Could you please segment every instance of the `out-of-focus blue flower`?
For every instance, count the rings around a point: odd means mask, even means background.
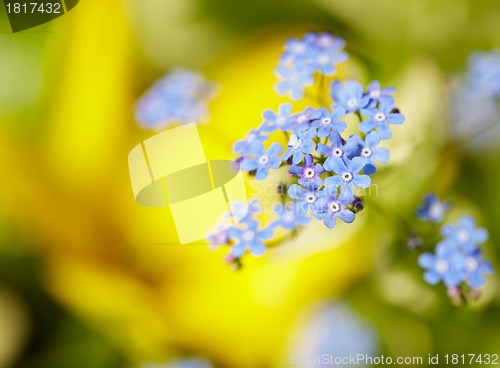
[[[381,139],[378,133],[374,131],[367,134],[364,141],[358,136],[354,135],[353,141],[356,140],[355,136],[360,140],[359,149],[359,157],[363,160],[364,164],[364,173],[368,175],[373,175],[376,171],[376,165],[375,160],[382,163],[386,163],[389,159],[389,150],[386,148],[377,148],[377,145],[380,143]]]
[[[323,194],[323,190],[318,190],[319,186],[315,183],[309,183],[304,185],[304,187],[296,184],[291,185],[288,189],[287,193],[289,197],[295,200],[297,210],[306,215],[311,209],[312,214],[318,219],[322,219],[323,215],[321,211],[321,206]]]
[[[335,157],[329,157],[325,162],[324,167],[327,171],[334,172],[336,175],[326,178],[324,182],[326,188],[334,187],[335,188],[341,187],[342,192],[352,197],[354,194],[354,186],[364,189],[368,188],[371,184],[371,180],[369,176],[359,173],[364,166],[364,161],[359,157],[355,157],[351,160],[333,156]]]
[[[215,97],[216,91],[215,84],[211,82],[206,81],[201,73],[185,69],[175,69],[169,74],[155,83],[139,100],[136,107],[135,116],[137,121],[145,127],[155,129],[163,129],[168,126],[174,124],[182,124],[196,122],[204,122],[208,117],[208,113],[207,106],[209,101]]]
[[[279,106],[278,114],[271,110],[266,110],[263,114],[264,121],[261,127],[262,131],[267,132],[272,132],[276,130],[280,130],[286,132],[292,131],[292,126],[290,122],[292,107],[292,103],[284,103]]]
[[[320,154],[327,157],[333,156],[338,157],[343,157],[345,153],[344,150],[344,143],[340,134],[334,131],[330,135],[330,144],[317,144],[316,151]]]
[[[373,130],[376,129],[382,139],[390,139],[392,135],[392,132],[389,124],[394,124],[401,125],[404,121],[404,116],[397,112],[392,112],[395,106],[393,102],[382,101],[377,109],[362,109],[361,114],[366,116],[369,118],[361,122],[359,126],[360,131],[364,133],[368,133]]]
[[[434,194],[429,194],[424,197],[422,205],[417,209],[417,216],[422,220],[430,221],[436,223],[438,223],[442,221],[444,215],[449,208],[449,202],[441,202],[438,197]]]
[[[276,75],[280,79],[276,86],[277,94],[284,95],[289,94],[293,100],[301,99],[304,95],[304,88],[311,85],[313,82],[314,73],[319,72],[323,75],[328,76],[334,75],[337,70],[336,65],[345,61],[348,57],[347,53],[341,50],[345,47],[345,40],[339,37],[334,36],[328,32],[317,33],[313,32],[309,32],[300,40],[296,38],[291,38],[285,42],[285,50],[279,59],[279,63],[275,71]]]
[[[380,83],[377,81],[373,81],[367,86],[365,95],[370,98],[370,106],[375,107],[377,103],[384,101],[384,103],[390,103],[394,102],[392,95],[396,92],[395,88],[391,87],[380,88]]]
[[[256,170],[255,180],[263,180],[267,178],[269,169],[277,169],[281,164],[283,160],[277,156],[284,150],[279,143],[273,143],[267,152],[262,142],[256,141],[249,147],[248,152],[249,156],[244,158],[241,163],[241,169],[248,172]]]
[[[286,356],[286,363],[278,366],[294,366],[306,368],[313,368],[330,366],[338,368],[348,368],[354,366],[347,361],[343,364],[318,364],[318,358],[323,356],[340,358],[359,355],[372,357],[378,355],[378,339],[374,327],[366,321],[347,304],[341,301],[320,303],[320,304],[310,309],[309,315],[293,336],[298,336],[297,340],[293,340],[291,350],[294,354]]]
[[[277,93],[281,96],[289,95],[292,100],[300,100],[304,95],[304,87],[312,85],[313,81],[313,71],[312,67],[306,64],[298,68],[288,68],[279,64],[274,71],[279,80],[276,86]]]
[[[474,253],[467,255],[464,260],[465,279],[470,287],[473,289],[478,289],[483,287],[486,283],[486,279],[484,275],[493,273],[493,269],[492,265],[488,262],[482,259],[481,252],[478,248]]]
[[[352,223],[355,218],[355,214],[346,207],[352,203],[353,197],[348,193],[343,193],[339,196],[334,195],[332,191],[327,188],[325,192],[326,196],[325,200],[322,203],[321,211],[324,215],[323,219],[324,223],[327,227],[331,229],[335,226],[337,217],[346,223]]]
[[[332,131],[338,132],[338,133],[342,132],[346,129],[347,125],[345,122],[338,120],[345,116],[346,110],[341,106],[333,106],[332,114],[325,108],[317,109],[312,119],[313,121],[311,126],[318,130],[317,135],[318,137],[323,138],[329,136]]]
[[[474,252],[477,246],[478,245],[484,242],[488,239],[488,232],[482,228],[477,228],[475,220],[469,216],[462,216],[459,220],[457,225],[448,224],[442,225],[441,232],[443,236],[465,252],[470,253]]]
[[[303,166],[293,164],[289,169],[289,173],[293,175],[297,175],[299,178],[298,182],[303,185],[310,183],[314,183],[318,185],[322,185],[322,180],[320,176],[326,170],[318,163],[314,163],[313,155],[309,154],[304,157],[304,161]]]
[[[266,227],[262,229],[259,229],[259,221],[253,220],[245,223],[247,228],[235,227],[230,228],[228,233],[230,240],[235,241],[231,248],[231,254],[237,258],[242,256],[248,249],[252,255],[257,256],[264,254],[267,248],[262,240],[269,239],[273,236],[273,227]]]
[[[469,59],[469,64],[466,89],[472,97],[488,99],[491,98],[496,99],[500,99],[500,50],[496,50],[489,52],[474,52]]]
[[[309,128],[308,130],[298,134],[292,134],[287,145],[288,147],[283,156],[283,160],[287,160],[288,158],[292,157],[292,163],[297,164],[301,162],[305,154],[309,154],[314,150],[315,146],[313,139],[316,135],[317,131],[313,128]]]
[[[348,113],[352,113],[367,106],[369,102],[369,98],[363,94],[363,89],[362,85],[358,82],[353,80],[349,80],[344,83],[338,80],[331,83],[331,96],[335,102],[335,104],[342,105]]]
[[[465,256],[461,253],[456,251],[453,243],[445,240],[441,242],[435,247],[435,254],[427,252],[421,254],[418,261],[420,266],[425,269],[424,275],[424,279],[429,285],[434,285],[442,281],[448,287],[455,287],[461,284],[465,277],[464,264]]]
[[[297,113],[293,114],[290,118],[290,123],[293,128],[293,130],[297,135],[310,128],[311,127],[311,123],[317,114],[317,110],[311,107],[307,107],[304,111]]]
[[[278,217],[276,220],[271,223],[271,227],[280,227],[289,230],[293,230],[301,226],[307,225],[311,221],[310,217],[306,215],[306,213],[302,211],[297,207],[296,203],[291,203],[287,205],[279,203],[274,206],[273,210]]]
[[[262,142],[266,141],[269,137],[261,134],[260,130],[251,129],[247,135],[244,139],[236,141],[233,146],[233,151],[236,153],[240,153],[244,156],[248,156],[250,152],[250,147],[256,142]]]

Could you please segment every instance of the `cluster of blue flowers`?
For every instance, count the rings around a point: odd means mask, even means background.
[[[175,69],[169,74],[155,83],[137,103],[135,119],[143,126],[152,129],[162,129],[174,124],[182,124],[194,122],[204,122],[208,117],[208,112],[207,107],[209,100],[215,97],[217,88],[215,84],[211,82],[207,82],[202,74],[198,72],[185,69]]]
[[[445,223],[441,228],[441,235],[445,238],[437,244],[433,253],[425,252],[419,256],[419,265],[425,269],[424,278],[427,283],[434,285],[442,281],[449,289],[450,296],[456,296],[460,294],[460,287],[465,283],[471,290],[476,290],[484,286],[486,282],[485,275],[494,272],[491,264],[484,260],[479,245],[485,242],[488,238],[488,233],[485,229],[477,228],[475,220],[469,216],[462,216],[456,224]],[[423,205],[418,209],[417,214],[421,220],[430,221],[437,223],[441,222],[449,205],[440,201],[435,195],[428,195],[424,200]]]
[[[371,176],[376,172],[378,163],[386,163],[389,158],[389,149],[379,147],[379,143],[392,137],[391,125],[398,125],[404,123],[404,117],[395,106],[393,88],[381,88],[379,82],[374,81],[365,88],[358,82],[352,79],[343,82],[332,78],[327,84],[328,90],[319,92],[324,94],[324,99],[330,98],[330,106],[323,106],[319,108],[309,107],[302,111],[294,113],[292,103],[283,103],[276,111],[268,110],[263,113],[263,121],[259,127],[250,131],[245,138],[235,143],[233,149],[240,156],[236,161],[242,170],[248,172],[258,180],[265,180],[271,171],[287,165],[290,176],[295,180],[283,190],[284,205],[275,211],[279,219],[264,229],[260,229],[256,220],[250,217],[227,232],[226,244],[232,244],[231,255],[238,258],[248,249],[253,255],[260,255],[266,250],[263,240],[272,237],[274,229],[278,226],[288,230],[303,226],[313,217],[324,222],[328,228],[333,228],[338,220],[351,224],[354,220],[360,198],[356,195],[358,189],[367,189],[371,183]],[[335,64],[346,59],[348,55],[341,50],[345,44],[344,40],[327,33],[314,33],[310,32],[301,40],[293,38],[287,41],[278,66],[278,75],[285,80],[278,82],[278,92],[290,93],[293,100],[302,97],[306,86],[312,83],[312,77],[324,78],[332,76],[336,71]],[[273,132],[282,132],[287,140],[286,148],[277,142],[265,146]],[[345,135],[348,125],[345,121],[351,115],[360,122],[352,125],[359,133]]]

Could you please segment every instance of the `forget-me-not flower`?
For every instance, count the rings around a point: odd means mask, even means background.
[[[449,203],[440,201],[438,197],[434,194],[429,194],[424,197],[422,205],[417,209],[417,215],[421,220],[425,220],[433,222],[438,223],[442,221],[444,215],[449,208]]]
[[[292,157],[292,163],[297,164],[301,162],[305,154],[309,154],[314,150],[315,146],[313,139],[316,135],[316,129],[310,127],[309,129],[298,134],[292,134],[287,145],[288,147],[283,156],[283,160],[287,160],[288,158]]]
[[[234,227],[230,228],[228,234],[230,239],[235,242],[231,248],[231,253],[235,258],[241,257],[248,249],[253,256],[258,256],[264,254],[267,248],[263,241],[263,240],[270,239],[273,235],[273,227],[266,227],[262,229],[259,229],[259,222],[255,220],[246,222],[246,228]]]
[[[353,80],[349,80],[344,83],[338,80],[331,83],[331,95],[335,102],[345,108],[348,113],[352,113],[362,108],[366,107],[370,99],[364,95],[362,85],[358,82]]]
[[[298,182],[303,185],[310,183],[315,183],[319,185],[323,184],[320,175],[326,171],[321,164],[317,163],[315,165],[313,157],[310,153],[304,157],[304,161],[302,166],[298,165],[291,165],[289,172],[290,174],[298,176],[299,178]]]
[[[329,136],[332,131],[340,133],[346,129],[347,125],[345,122],[338,120],[345,116],[346,110],[342,106],[338,105],[334,105],[331,113],[325,108],[318,109],[312,117],[313,123],[310,125],[318,130],[317,135],[318,137],[323,138]]]
[[[378,108],[370,109],[362,109],[360,114],[367,116],[368,118],[360,123],[359,126],[360,131],[364,133],[368,133],[373,130],[376,129],[382,139],[386,140],[391,138],[392,132],[389,124],[394,124],[401,125],[404,121],[404,116],[398,112],[394,112],[394,103],[392,102],[382,101]]]
[[[368,175],[360,174],[359,173],[364,166],[364,161],[359,157],[355,157],[351,160],[344,158],[344,159],[334,156],[328,158],[325,162],[324,167],[327,171],[334,172],[336,175],[326,178],[324,182],[326,187],[340,187],[343,193],[349,194],[350,196],[354,196],[354,186],[364,189],[368,188],[372,182]]]
[[[248,152],[251,157],[246,157],[241,161],[241,169],[248,172],[256,170],[255,180],[263,180],[267,178],[269,169],[277,169],[281,164],[283,160],[277,156],[284,150],[279,143],[273,143],[267,151],[262,143],[263,142],[254,142],[249,148]]]

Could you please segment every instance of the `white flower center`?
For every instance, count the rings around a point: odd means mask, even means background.
[[[365,147],[365,149],[364,147],[361,153],[362,156],[366,158],[370,157],[372,154],[372,150],[370,149]]]
[[[253,232],[249,230],[247,231],[245,231],[242,237],[243,240],[247,242],[249,242],[253,240],[255,236],[254,232]]]
[[[248,142],[252,142],[256,139],[256,135],[255,133],[251,133],[251,135],[250,133],[247,139]]]
[[[295,84],[299,82],[300,78],[299,80],[299,75],[296,73],[291,73],[289,76],[289,81],[291,84]]]
[[[442,204],[437,202],[433,202],[429,208],[429,213],[432,218],[439,218],[443,215],[444,211],[444,208]]]
[[[269,161],[269,157],[266,155],[264,155],[259,158],[259,163],[262,165],[264,165],[268,163]]]
[[[353,180],[353,174],[350,172],[344,172],[342,175],[342,180],[345,182],[349,182]]]
[[[463,229],[462,229],[458,231],[456,235],[458,241],[462,243],[463,243],[467,242],[470,238],[470,236],[469,232]]]
[[[324,125],[329,125],[332,121],[333,120],[329,117],[326,117],[321,119],[321,124]]]
[[[289,212],[287,212],[284,216],[283,218],[285,222],[293,222],[294,218],[293,214]]]
[[[467,257],[465,261],[465,268],[468,272],[472,272],[476,271],[478,267],[478,263],[477,262],[474,258],[470,257]]]
[[[343,150],[340,148],[335,148],[333,151],[333,156],[340,157],[343,155]]]
[[[286,120],[285,118],[280,116],[276,121],[276,124],[280,126],[284,124],[285,124]]]
[[[374,117],[377,122],[381,122],[385,121],[386,117],[386,115],[380,112],[376,114],[375,117]]]
[[[304,44],[302,43],[295,43],[292,47],[292,51],[296,54],[301,54],[305,52],[306,48]]]
[[[316,200],[316,196],[312,193],[308,193],[306,196],[306,202],[309,204],[311,204],[315,202]]]
[[[334,213],[339,212],[341,208],[341,207],[340,203],[339,203],[335,201],[330,204],[330,211]]]
[[[329,63],[330,59],[329,55],[323,53],[319,55],[318,59],[318,63],[322,65]]]
[[[437,272],[440,273],[444,273],[448,271],[449,267],[449,263],[445,260],[439,260],[438,262],[437,260],[435,267]]]
[[[307,121],[308,120],[306,115],[304,114],[300,115],[297,119],[297,121],[300,125],[301,124]]]
[[[381,91],[377,89],[375,90],[370,91],[370,97],[374,99],[378,99],[380,96],[381,95]]]
[[[355,98],[351,98],[353,99],[348,100],[347,105],[348,107],[353,108],[357,106],[357,100]]]
[[[315,175],[315,171],[311,168],[307,168],[304,172],[303,176],[306,178],[310,178],[309,179],[314,177]]]

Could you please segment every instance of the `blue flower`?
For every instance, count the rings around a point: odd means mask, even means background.
[[[346,223],[352,223],[355,218],[355,214],[346,207],[352,203],[352,196],[343,192],[339,197],[335,195],[327,189],[325,199],[322,203],[321,212],[324,214],[323,221],[326,226],[331,229],[335,226],[337,217]]]
[[[429,194],[424,197],[423,203],[417,210],[417,215],[421,220],[425,220],[437,223],[441,222],[445,213],[448,210],[449,206],[448,202],[441,202],[437,196],[433,194]]]
[[[302,211],[297,207],[296,203],[291,203],[288,205],[278,203],[273,209],[276,215],[278,215],[278,219],[272,222],[271,225],[273,227],[280,227],[284,229],[290,230],[294,230],[300,226],[306,226],[310,221],[310,217],[306,215],[306,213]]]
[[[311,123],[317,114],[316,110],[312,107],[308,107],[302,112],[294,114],[290,117],[290,123],[293,128],[294,134],[299,134],[306,130],[307,130],[311,127]]]
[[[364,142],[361,139],[360,146],[359,157],[363,160],[364,164],[364,173],[370,175],[374,174],[376,171],[376,165],[375,160],[382,163],[386,163],[389,159],[389,150],[386,148],[379,148],[375,147],[380,143],[381,139],[378,133],[373,131],[366,135]],[[353,138],[354,141],[356,138]]]
[[[341,157],[345,156],[344,147],[344,142],[340,134],[334,131],[330,134],[330,144],[317,144],[316,151],[323,156],[330,157],[330,156]]]
[[[421,267],[425,269],[424,276],[424,280],[431,285],[435,285],[441,281],[448,287],[455,287],[461,284],[465,277],[464,266],[464,255],[456,251],[453,244],[448,241],[442,241],[436,247],[435,254],[427,252],[420,255],[418,262]]]
[[[283,156],[283,160],[287,160],[288,158],[292,157],[292,163],[297,164],[301,162],[304,154],[308,154],[312,152],[315,147],[315,142],[314,144],[313,139],[316,135],[316,129],[312,128],[299,134],[292,134],[287,145],[288,147]]]
[[[361,122],[359,126],[360,131],[364,133],[368,133],[373,130],[376,129],[382,139],[389,139],[393,135],[389,124],[394,124],[401,125],[404,121],[404,117],[401,113],[393,112],[394,107],[395,107],[393,102],[382,101],[377,109],[362,109],[360,113],[368,117],[368,119]]]
[[[314,183],[318,185],[322,185],[322,180],[320,176],[326,170],[318,163],[314,164],[313,155],[309,154],[304,157],[304,161],[303,166],[296,165],[292,165],[289,170],[290,174],[299,176],[298,182],[304,185],[308,183]]]
[[[496,50],[489,52],[479,52],[473,53],[469,59],[469,66],[467,78],[467,90],[472,97],[477,98],[490,99],[488,98],[499,99],[500,97],[500,50]]]
[[[313,123],[310,125],[318,130],[317,136],[321,138],[327,137],[333,131],[338,133],[342,132],[346,129],[347,125],[345,122],[338,120],[345,116],[346,110],[342,106],[334,105],[332,113],[331,113],[325,108],[318,109],[312,117]]]
[[[251,146],[256,142],[264,142],[270,137],[262,135],[259,130],[252,129],[247,135],[244,139],[236,141],[233,146],[233,151],[236,153],[240,153],[244,156],[248,156],[251,152]]]
[[[175,69],[168,75],[156,82],[140,99],[137,104],[135,115],[137,121],[142,125],[149,128],[162,129],[173,124],[181,124],[190,123],[194,121],[200,122],[205,121],[208,115],[207,107],[209,100],[213,99],[216,91],[215,84],[206,81],[201,73],[194,71],[182,69]]]
[[[370,98],[371,102],[369,103],[375,107],[377,103],[384,101],[386,103],[392,103],[394,100],[392,96],[395,92],[395,88],[392,87],[380,88],[380,83],[377,81],[373,81],[367,86],[365,95]]]
[[[279,80],[275,87],[278,95],[282,96],[289,95],[292,100],[300,100],[304,95],[304,88],[313,84],[313,70],[310,66],[306,65],[296,68],[297,67],[290,68],[282,65],[278,65],[275,70],[275,73]]]
[[[363,88],[359,82],[352,80],[350,80],[344,83],[336,79],[331,85],[331,97],[334,99],[335,103],[340,105],[345,108],[348,113],[354,112],[362,108],[366,107],[369,102],[369,98],[363,94]]]
[[[319,186],[315,183],[309,183],[304,185],[304,187],[294,184],[289,187],[287,192],[289,197],[295,200],[297,210],[306,215],[310,210],[314,216],[318,219],[322,219],[323,215],[321,212],[321,205],[323,194],[323,190],[318,190]]]
[[[471,216],[462,216],[459,220],[457,225],[447,224],[443,225],[440,233],[462,250],[467,253],[471,253],[475,251],[478,244],[485,242],[488,238],[488,232],[482,228],[476,228],[476,222]]]
[[[266,246],[262,240],[269,239],[273,236],[273,227],[268,227],[261,229],[258,228],[259,224],[255,219],[246,223],[246,229],[235,227],[230,228],[228,234],[230,239],[235,242],[231,248],[231,254],[235,257],[241,257],[245,252],[248,249],[252,255],[257,256],[264,254],[266,250]]]
[[[491,264],[481,258],[481,252],[478,248],[474,253],[469,255],[465,257],[464,262],[464,269],[466,273],[465,278],[469,286],[473,289],[478,289],[484,286],[486,282],[485,274],[493,274],[493,268]]]
[[[284,103],[279,106],[278,114],[271,110],[266,110],[263,114],[264,121],[261,127],[262,131],[267,132],[272,132],[276,130],[287,132],[292,130],[292,126],[290,122],[292,107],[292,103]]]
[[[279,143],[273,143],[267,152],[262,142],[254,142],[250,147],[248,151],[250,157],[246,157],[242,160],[241,165],[242,170],[248,172],[256,170],[255,180],[263,180],[267,178],[269,169],[276,169],[282,164],[282,159],[277,157],[282,151],[283,149]]]
[[[371,180],[369,176],[358,173],[364,166],[364,161],[359,157],[355,157],[351,160],[334,156],[329,158],[325,161],[324,168],[328,171],[333,172],[337,175],[325,178],[325,187],[332,187],[336,188],[340,187],[343,193],[350,195],[352,197],[354,194],[354,185],[362,189],[368,188],[371,183]]]
[[[295,37],[291,37],[285,42],[284,47],[285,50],[279,59],[280,63],[286,65],[292,65],[296,63],[305,64],[307,61],[307,56],[311,46],[310,43],[305,40],[299,39]]]
[[[345,45],[345,40],[339,37],[335,37],[330,33],[324,32],[319,34],[310,34],[305,37],[309,37],[312,44],[317,47],[311,49],[309,58],[312,63],[314,70],[317,71],[326,76],[331,76],[337,73],[336,65],[347,60],[348,56],[346,52],[342,51],[342,49]]]

